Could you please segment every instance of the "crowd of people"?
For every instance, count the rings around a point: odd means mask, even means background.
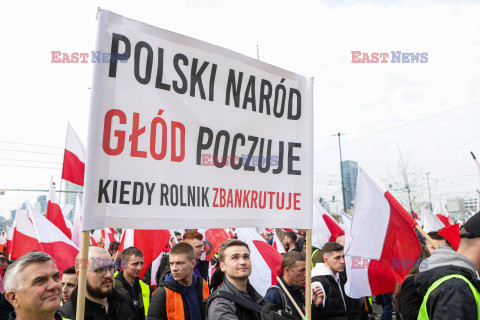
[[[249,282],[253,263],[249,246],[244,242],[235,238],[223,242],[212,261],[200,260],[205,248],[202,234],[192,229],[171,238],[171,247],[163,256],[155,275],[150,267],[140,280],[141,271],[144,267],[144,255],[137,247],[130,247],[118,252],[118,242],[111,243],[108,250],[97,246],[89,246],[86,276],[85,320],[138,320],[225,320],[304,319],[306,306],[305,293],[306,270],[311,267],[312,298],[311,303],[312,320],[337,319],[359,320],[376,318],[372,308],[372,296],[354,300],[345,293],[347,275],[345,271],[344,236],[338,237],[336,242],[328,242],[321,248],[312,248],[312,266],[306,266],[304,230],[294,232],[275,229],[287,252],[282,256],[280,280],[268,289],[264,297]],[[380,319],[384,320],[393,319],[480,319],[480,282],[478,274],[480,267],[480,212],[461,226],[458,250],[454,249],[449,242],[434,232],[428,235],[438,244],[436,248],[419,237],[422,248],[421,253],[408,275],[395,291],[373,297],[383,310]],[[0,254],[0,270],[3,276],[4,291],[0,303],[0,320],[76,319],[78,290],[79,256],[69,269],[59,270],[51,256],[40,251],[33,251],[12,262],[4,254]],[[153,276],[156,280],[156,287],[150,285]],[[270,242],[272,235],[267,234],[265,239]]]

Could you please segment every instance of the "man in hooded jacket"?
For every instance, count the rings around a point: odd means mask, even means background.
[[[201,320],[205,319],[205,313],[202,307],[202,300],[209,297],[209,288],[207,283],[203,278],[196,276],[193,272],[196,262],[193,247],[186,242],[182,242],[173,246],[170,251],[169,257],[169,262],[170,268],[166,270],[159,280],[158,287],[152,297],[148,313],[148,320],[178,320],[182,319],[189,320]]]
[[[478,308],[480,304],[480,283],[478,279],[478,271],[480,267],[480,212],[469,219],[460,229],[460,244],[457,252],[451,248],[444,246],[440,246],[427,261],[426,268],[420,268],[420,272],[414,277],[414,285],[418,294],[423,297],[423,301],[419,308],[418,319],[428,319],[432,320],[449,319],[474,320],[480,319]]]

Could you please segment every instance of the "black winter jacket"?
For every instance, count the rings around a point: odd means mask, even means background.
[[[430,294],[427,301],[427,309],[430,320],[438,320],[442,319],[455,320],[478,320],[480,317],[477,313],[476,302],[472,291],[467,282],[462,279],[454,278],[444,282],[433,291]],[[448,275],[457,274],[462,275],[468,279],[479,292],[480,290],[480,282],[477,277],[475,266],[472,261],[448,247],[440,246],[424,264],[426,269],[421,267],[419,273],[415,276],[414,281],[415,289],[420,297],[424,297],[429,288],[434,282],[443,277]],[[418,307],[420,310],[421,301]]]
[[[222,297],[217,297],[216,293],[222,291],[249,299],[262,306],[268,303],[248,282],[247,285],[247,292],[242,294],[225,276],[224,282],[220,285],[216,291],[211,294],[207,302],[207,304],[208,320],[218,320],[225,316],[231,318],[232,312],[240,320],[260,320],[260,315],[252,311],[236,305],[234,302]]]
[[[87,298],[85,300],[85,313],[84,320],[135,320],[135,316],[133,302],[128,296],[113,289],[112,294],[107,299],[109,304],[108,311],[108,315],[103,306],[92,301]],[[70,300],[61,307],[58,312],[62,317],[74,320],[76,318],[77,288],[75,288],[71,296]]]
[[[414,284],[414,276],[407,276],[403,282],[401,286],[399,297],[399,305],[398,307],[401,314],[403,320],[417,320],[418,316],[419,309],[423,301],[423,297],[419,295],[415,289]]]
[[[322,263],[317,263],[312,270],[312,287],[315,282],[319,282],[323,287],[325,298],[324,302],[325,306],[318,307],[322,312],[314,312],[312,307],[312,317],[314,314],[317,319],[340,320],[359,320],[362,316],[361,310],[362,302],[360,299],[354,299],[347,296],[344,289],[347,278],[345,273],[339,274],[337,279],[329,269]]]

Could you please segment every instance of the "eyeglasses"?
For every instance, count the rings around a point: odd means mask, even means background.
[[[107,269],[110,273],[110,274],[114,275],[115,267],[115,265],[112,265],[108,266],[102,267],[95,269],[91,270],[87,269],[87,271],[94,271],[98,277],[103,277],[106,275]]]

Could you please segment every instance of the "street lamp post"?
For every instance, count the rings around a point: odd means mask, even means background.
[[[431,211],[433,211],[432,204],[431,193],[429,181],[429,176],[430,172],[429,172],[427,173],[426,174],[427,178],[427,182],[429,193],[430,207]]]
[[[341,148],[341,135],[346,135],[339,132],[336,134],[331,135],[334,136],[338,136],[339,150],[340,160],[341,178],[342,189],[343,203],[344,212],[347,212],[346,206],[345,191],[343,175],[342,157]]]

